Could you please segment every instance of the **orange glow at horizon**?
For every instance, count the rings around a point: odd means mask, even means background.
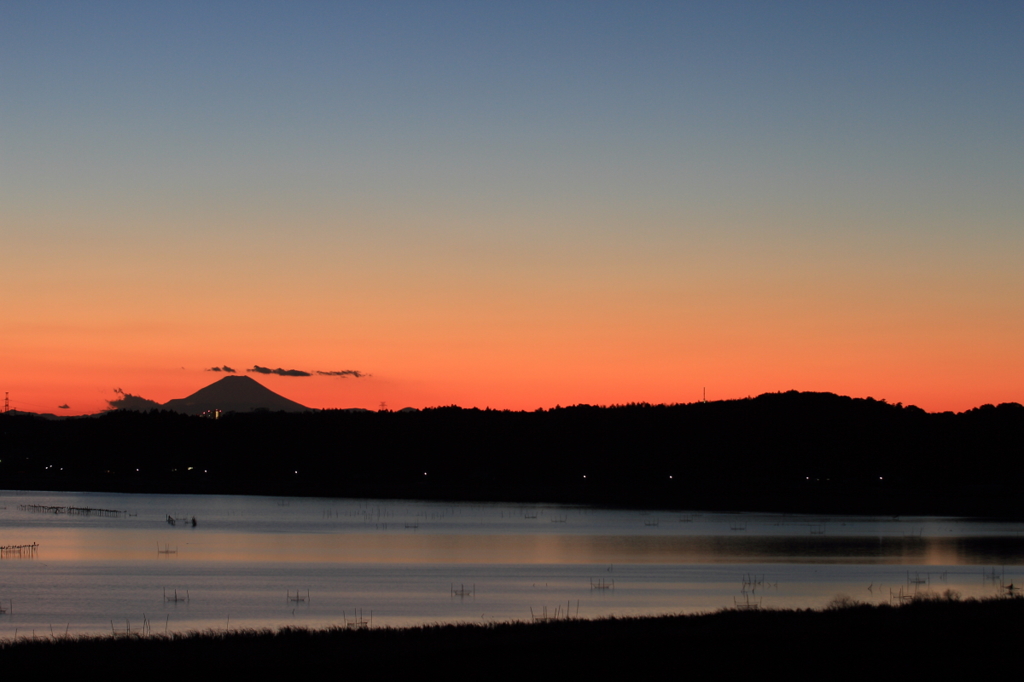
[[[709,400],[731,399],[784,390],[813,390],[913,404],[930,411],[965,410],[982,404],[1024,401],[1019,385],[1024,365],[1017,341],[1024,338],[1024,279],[1013,257],[1022,238],[1014,233],[980,245],[964,240],[924,243],[916,237],[816,235],[808,225],[750,233],[723,218],[670,231],[664,226],[681,216],[645,216],[640,240],[620,231],[628,216],[585,216],[605,236],[589,240],[575,219],[532,213],[519,218],[530,230],[481,238],[469,233],[470,217],[463,216],[444,235],[432,231],[445,215],[395,214],[385,220],[368,210],[353,217],[379,229],[343,242],[311,217],[301,242],[264,229],[257,244],[231,240],[237,217],[202,241],[194,235],[131,237],[94,242],[80,229],[58,242],[14,240],[24,258],[13,266],[24,291],[5,300],[0,380],[17,410],[75,415],[105,410],[115,388],[162,403],[189,395],[220,377],[204,369],[227,364],[242,373],[255,365],[310,371],[358,370],[365,378],[252,376],[283,396],[313,408],[461,406],[524,410],[574,404],[672,403],[699,401],[706,386]],[[155,235],[174,235],[173,220],[153,225]],[[339,258],[350,248],[359,258]]]

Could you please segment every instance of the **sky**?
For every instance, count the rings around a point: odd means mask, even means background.
[[[223,376],[225,365],[310,408],[444,406],[521,410],[576,404],[673,403],[728,399],[786,390],[827,391],[956,412],[986,403],[1024,402],[1024,4],[1017,2],[187,2],[7,2],[0,4],[0,385],[15,409],[73,415],[99,412],[122,391],[161,402],[185,396]],[[251,372],[255,367],[300,371],[309,377]]]

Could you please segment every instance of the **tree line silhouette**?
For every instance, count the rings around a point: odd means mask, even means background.
[[[336,496],[577,503],[662,508],[838,513],[1021,515],[1024,491],[1018,471],[1024,447],[1024,406],[1014,403],[987,405],[960,413],[928,413],[916,407],[835,395],[791,391],[738,400],[672,405],[577,406],[525,412],[440,407],[417,411],[270,413],[233,413],[216,420],[163,411],[107,413],[99,417],[49,420],[20,415],[0,417],[0,484],[2,488]]]

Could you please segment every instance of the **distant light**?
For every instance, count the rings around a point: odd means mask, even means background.
[[[188,467],[187,470],[189,471],[193,470],[193,467]]]
[[[424,472],[423,475],[426,476],[427,476],[427,472]]]
[[[879,480],[883,480],[883,476],[882,478],[880,475]]]
[[[297,470],[293,472],[296,474],[299,472]]]

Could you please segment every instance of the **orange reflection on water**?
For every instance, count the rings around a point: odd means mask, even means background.
[[[62,529],[36,529],[26,542],[39,542],[39,561],[137,561],[268,562],[424,564],[457,563],[500,564],[571,564],[658,563],[697,564],[724,563],[858,563],[937,565],[1000,562],[998,554],[967,546],[964,538],[890,538],[868,537],[805,538],[757,536],[651,536],[539,534],[422,534],[408,531],[368,533],[240,533],[209,531],[156,532],[152,530]]]
[[[160,535],[147,531],[81,529],[47,529],[41,532],[39,559],[57,561],[112,561],[179,560],[212,562],[405,563],[492,563],[533,564],[594,563],[651,560],[649,548],[637,547],[627,538],[607,538],[588,536],[425,534],[402,533],[358,534],[266,534],[216,532]]]

